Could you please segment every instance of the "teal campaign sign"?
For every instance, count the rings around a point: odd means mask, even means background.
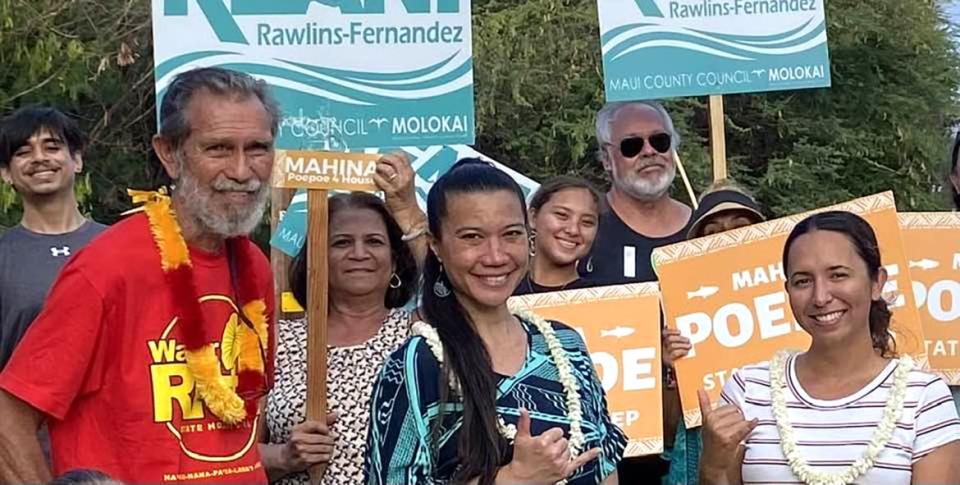
[[[598,0],[606,97],[608,101],[618,101],[700,95],[710,95],[825,87],[831,85],[824,0]]]
[[[346,151],[374,147],[473,144],[475,135],[471,14],[471,0],[152,0],[156,88],[158,103],[175,74],[197,67],[216,66],[247,72],[268,82],[284,110],[277,145],[280,149]]]
[[[439,176],[446,172],[454,163],[462,158],[481,158],[489,161],[510,175],[521,187],[528,198],[539,186],[537,182],[491,159],[467,146],[461,145],[423,148],[406,147],[401,149],[410,155],[412,167],[416,173],[416,188],[418,203],[425,211],[427,193]],[[299,190],[294,196],[290,204],[279,222],[270,242],[272,246],[292,257],[298,254],[306,239],[307,217],[307,194],[305,190]],[[396,150],[381,150],[382,154]],[[370,153],[377,153],[377,150],[365,150]]]

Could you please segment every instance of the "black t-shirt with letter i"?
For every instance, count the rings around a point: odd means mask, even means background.
[[[655,248],[685,241],[690,221],[678,232],[664,237],[649,237],[634,231],[609,207],[605,207],[600,217],[597,236],[589,256],[578,268],[581,274],[588,278],[593,286],[615,285],[653,281],[658,281],[651,260],[652,252]]]

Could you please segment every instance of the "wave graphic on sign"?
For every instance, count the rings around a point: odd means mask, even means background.
[[[472,88],[473,72],[472,59],[461,51],[434,65],[406,72],[389,73],[343,70],[272,58],[258,58],[235,52],[207,51],[193,53],[171,59],[158,66],[154,72],[160,86],[166,87],[176,74],[197,67],[216,66],[245,72],[265,80],[269,83],[306,94],[348,104],[363,106],[374,106],[402,100],[415,101],[438,97]]]
[[[673,48],[728,59],[751,61],[803,52],[822,46],[827,42],[826,23],[813,24],[812,18],[801,26],[786,32],[763,36],[747,36],[712,32],[656,23],[638,23],[621,26],[606,33],[602,39],[602,52],[605,60],[612,61],[644,49],[659,48]]]

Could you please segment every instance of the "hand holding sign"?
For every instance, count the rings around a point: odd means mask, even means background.
[[[739,475],[736,470],[742,460],[745,449],[743,442],[758,424],[758,419],[747,421],[738,407],[733,405],[724,405],[713,410],[709,395],[701,388],[698,392],[699,404],[703,422],[703,452],[701,468],[705,477],[723,478],[720,482],[727,480],[732,476],[731,472]]]
[[[552,428],[538,436],[532,436],[530,415],[526,409],[521,408],[514,445],[513,460],[501,470],[497,478],[507,483],[528,485],[553,484],[570,476],[580,467],[598,457],[601,449],[595,448],[581,454],[572,461],[568,447],[568,442],[560,428]]]
[[[665,366],[673,366],[674,362],[686,356],[692,348],[692,344],[689,338],[683,336],[678,328],[665,328],[663,331],[663,361]]]
[[[392,214],[400,213],[413,210],[419,211],[416,198],[415,183],[415,174],[408,156],[403,152],[397,152],[382,156],[376,164],[376,171],[372,174],[372,178],[377,187],[384,192],[385,203]]]
[[[292,428],[290,438],[282,448],[282,459],[286,469],[292,472],[301,472],[312,466],[329,463],[333,453],[337,436],[331,430],[338,417],[336,413],[328,413],[325,422],[307,420]]]

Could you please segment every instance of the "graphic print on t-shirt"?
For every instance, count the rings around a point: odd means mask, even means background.
[[[221,462],[237,460],[249,452],[255,443],[257,418],[249,419],[235,426],[225,424],[206,408],[196,389],[196,383],[185,362],[186,348],[176,337],[183,332],[177,326],[179,321],[175,316],[166,326],[157,339],[148,341],[146,347],[152,363],[149,370],[153,400],[153,421],[166,426],[172,439],[177,441],[184,454],[191,459],[203,462]],[[236,386],[238,349],[235,337],[239,325],[244,325],[239,320],[237,307],[230,298],[222,295],[208,295],[200,298],[201,311],[211,327],[223,329],[219,342],[213,342],[219,356],[221,372],[231,386]],[[248,435],[247,439],[234,441],[236,449],[222,449],[223,440],[215,439],[215,434],[224,432],[234,432]],[[245,473],[260,468],[258,464],[210,471],[211,475]],[[191,479],[164,475],[165,481]]]

